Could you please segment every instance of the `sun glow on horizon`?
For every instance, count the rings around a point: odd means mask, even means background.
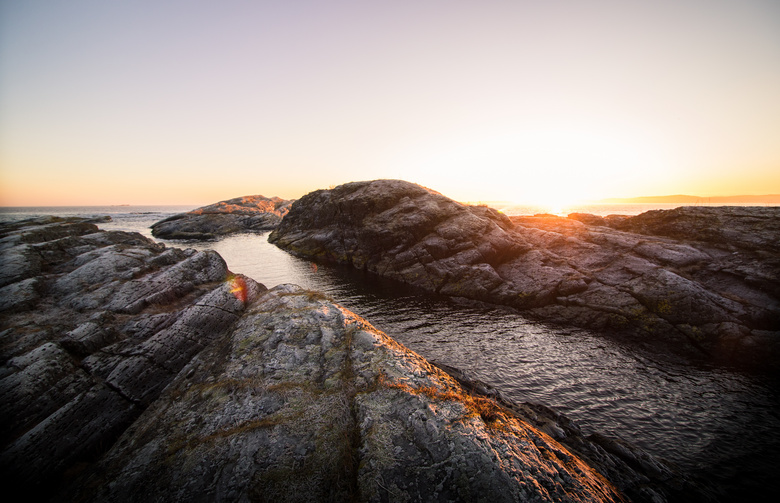
[[[402,161],[400,170],[405,177],[434,188],[448,196],[463,200],[499,200],[522,204],[541,206],[556,210],[624,192],[626,188],[644,179],[650,181],[667,175],[672,166],[664,157],[660,148],[623,133],[614,131],[599,131],[591,127],[540,127],[532,129],[517,129],[510,132],[469,136],[465,134],[435,142],[417,150]]]

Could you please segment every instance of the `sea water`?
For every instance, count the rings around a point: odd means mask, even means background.
[[[267,233],[236,235],[205,243],[163,241],[167,246],[215,250],[223,256],[232,272],[242,273],[270,287],[287,282],[324,293],[429,360],[455,366],[492,385],[515,401],[536,401],[554,407],[576,421],[586,433],[598,432],[634,443],[650,453],[673,462],[687,472],[700,475],[724,489],[729,497],[760,495],[773,486],[780,467],[780,388],[775,380],[730,369],[686,362],[672,355],[627,345],[586,330],[548,326],[525,319],[522,314],[510,309],[480,305],[431,295],[346,268],[317,264],[290,255],[267,242]],[[150,224],[190,207],[89,207],[85,208],[0,208],[0,220],[17,220],[43,214],[87,216],[111,215],[112,221],[98,224],[102,229],[138,232],[151,238]],[[605,215],[610,213],[633,214],[667,205],[625,205],[588,212]]]

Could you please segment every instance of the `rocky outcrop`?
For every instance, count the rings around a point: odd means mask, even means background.
[[[292,200],[284,200],[277,197],[267,198],[260,195],[255,195],[235,198],[199,208],[186,213],[178,214],[155,223],[152,227],[152,236],[163,239],[192,240],[210,240],[229,234],[245,232],[260,232],[274,229],[288,212]]]
[[[682,240],[706,243],[729,251],[758,252],[769,252],[765,256],[770,258],[780,253],[780,210],[776,207],[746,207],[742,206],[700,207],[689,206],[668,210],[654,210],[632,217],[609,222],[610,226],[620,230],[656,236],[662,236]]]
[[[346,184],[330,190],[315,191],[298,200],[268,240],[295,254],[320,261],[344,264],[434,292],[514,307],[539,320],[591,328],[607,333],[634,336],[644,344],[661,344],[694,358],[705,353],[721,363],[739,363],[754,368],[777,368],[780,361],[780,303],[778,255],[780,208],[707,209],[713,213],[696,234],[691,229],[706,219],[684,211],[686,225],[650,224],[667,218],[656,212],[657,217],[609,218],[603,220],[627,230],[617,230],[591,218],[588,225],[579,220],[547,216],[510,218],[490,208],[462,205],[426,188],[402,181],[379,180]]]
[[[48,495],[105,452],[119,436],[159,395],[189,360],[236,323],[244,306],[266,288],[249,279],[230,275],[222,258],[217,253],[167,248],[135,233],[100,232],[94,224],[81,220],[41,219],[3,226],[0,232],[4,285],[0,291],[0,411],[0,471],[10,494],[25,494],[33,500]]]
[[[73,220],[26,222],[0,229],[2,254],[19,258],[6,268],[7,288],[33,281],[32,296],[0,316],[0,397],[2,428],[0,465],[5,491],[34,500],[73,501],[475,501],[625,501],[626,495],[637,501],[663,501],[693,488],[667,465],[617,441],[585,439],[571,421],[539,405],[509,403],[488,388],[449,369],[459,381],[375,329],[370,324],[320,294],[285,284],[269,290],[248,278],[231,274],[217,253],[167,248],[137,234],[99,231],[93,224]]]
[[[556,442],[491,401],[469,395],[452,378],[374,329],[371,325],[319,295],[289,284],[271,289],[247,311],[230,336],[202,353],[184,369],[166,393],[126,432],[84,486],[100,487],[89,499],[96,501],[138,501],[169,493],[175,500],[348,501],[621,501],[620,493],[604,478]]]

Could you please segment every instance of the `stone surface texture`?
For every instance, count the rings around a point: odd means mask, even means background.
[[[0,320],[0,443],[0,468],[5,483],[23,489],[33,500],[78,473],[85,464],[100,456],[163,390],[189,360],[236,323],[245,305],[265,288],[249,278],[230,275],[223,259],[217,253],[167,248],[135,233],[97,231],[96,225],[84,221],[49,218],[1,226],[0,234],[3,280]]]
[[[169,248],[133,233],[98,231],[93,224],[75,220],[40,219],[0,227],[5,286],[26,300],[6,303],[0,318],[0,397],[2,432],[0,471],[6,491],[32,500],[73,501],[588,501],[663,501],[702,493],[667,464],[627,445],[605,438],[584,438],[572,421],[538,404],[512,404],[484,385],[452,370],[435,367],[321,294],[284,284],[270,290],[248,278],[230,273],[217,253]]]
[[[441,294],[512,306],[541,321],[584,327],[632,338],[646,345],[673,348],[686,356],[759,369],[778,369],[780,351],[780,208],[718,207],[653,211],[631,218],[574,215],[569,219],[548,215],[510,218],[488,207],[462,205],[434,191],[404,181],[380,180],[349,183],[330,190],[314,191],[295,202],[278,228],[268,237],[272,243],[302,257],[346,265]]]
[[[186,213],[178,214],[155,223],[152,227],[153,236],[163,239],[198,240],[209,240],[234,233],[251,232],[260,232],[274,229],[288,212],[292,200],[284,200],[277,197],[267,198],[261,195],[252,195],[232,199],[199,208]]]

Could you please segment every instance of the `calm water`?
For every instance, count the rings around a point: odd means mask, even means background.
[[[517,401],[538,401],[554,407],[576,420],[587,433],[597,431],[633,442],[650,452],[674,462],[687,471],[703,474],[728,491],[727,499],[760,494],[773,487],[780,467],[780,396],[777,382],[724,369],[690,365],[667,355],[643,352],[584,330],[549,327],[528,321],[512,310],[465,304],[450,299],[421,294],[397,285],[342,268],[318,265],[293,257],[266,242],[267,234],[234,236],[208,243],[166,242],[171,246],[216,250],[224,257],[232,271],[245,274],[270,287],[285,282],[324,292],[424,357],[460,368],[493,385]],[[81,209],[16,210],[0,209],[0,219],[17,219],[35,214],[111,214],[114,221],[100,225],[102,229],[137,231],[150,236],[149,226],[156,221],[186,208],[154,207],[113,207]],[[633,205],[590,212],[604,215],[612,213],[635,214],[660,205]]]

